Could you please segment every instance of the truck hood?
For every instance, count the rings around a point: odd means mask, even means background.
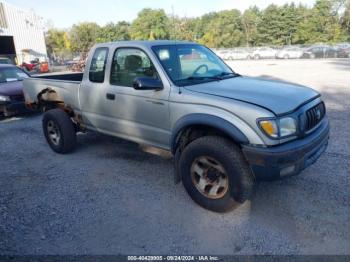
[[[265,108],[273,112],[277,115],[283,114],[292,111],[304,103],[320,95],[314,90],[304,86],[278,81],[270,81],[272,80],[244,77],[240,76],[223,80],[210,82],[198,85],[186,86],[185,88],[192,91],[238,100],[254,104]]]
[[[10,96],[13,95],[19,95],[23,94],[23,81],[12,81],[14,82],[10,82],[0,83],[0,95]]]

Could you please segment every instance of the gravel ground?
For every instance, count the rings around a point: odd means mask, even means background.
[[[218,214],[205,210],[193,203],[180,184],[173,185],[173,160],[145,152],[136,144],[94,133],[80,135],[77,151],[68,155],[60,155],[53,153],[45,142],[41,129],[41,116],[37,115],[14,117],[0,122],[0,189],[0,254],[204,254],[350,254],[350,179],[349,175],[350,163],[350,72],[350,59],[339,60],[239,61],[229,63],[236,71],[246,75],[271,77],[312,86],[323,93],[332,125],[330,144],[326,152],[318,162],[298,176],[280,181],[259,184],[252,199],[234,211],[226,214]]]

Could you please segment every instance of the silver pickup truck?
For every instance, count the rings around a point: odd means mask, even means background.
[[[76,133],[91,130],[171,151],[174,156],[176,181],[181,181],[192,199],[203,207],[220,213],[232,209],[249,198],[256,181],[277,179],[297,174],[317,160],[327,147],[329,134],[329,124],[324,103],[317,92],[310,88],[287,83],[244,77],[235,72],[210,50],[204,46],[189,42],[159,41],[130,41],[99,44],[93,47],[88,58],[84,73],[40,76],[24,79],[24,90],[26,105],[31,108],[41,109],[45,112],[43,118],[43,130],[48,143],[56,153],[67,153],[73,150],[76,144]]]

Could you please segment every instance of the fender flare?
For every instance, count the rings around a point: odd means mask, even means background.
[[[198,113],[187,115],[179,119],[175,124],[171,135],[170,142],[170,146],[172,154],[176,154],[175,153],[177,146],[179,135],[184,129],[193,125],[206,125],[218,129],[226,134],[236,142],[240,144],[249,144],[249,140],[235,125],[224,119],[213,115]]]

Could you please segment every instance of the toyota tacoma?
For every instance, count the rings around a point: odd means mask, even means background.
[[[57,153],[67,153],[72,151],[76,145],[77,133],[91,130],[133,141],[142,144],[169,150],[174,155],[175,179],[182,182],[186,190],[193,200],[203,207],[216,212],[224,212],[232,209],[250,197],[256,181],[278,179],[298,174],[317,160],[327,147],[329,134],[329,123],[327,118],[325,105],[319,93],[310,88],[290,83],[246,77],[235,72],[210,50],[204,46],[190,42],[172,41],[123,41],[96,45],[90,50],[84,73],[61,74],[31,77],[24,80],[24,91],[27,108],[43,109],[43,131],[50,147]]]

